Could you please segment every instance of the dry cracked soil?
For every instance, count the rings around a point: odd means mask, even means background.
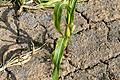
[[[120,0],[86,0],[85,2],[77,3],[77,5],[75,11],[75,30],[66,49],[65,48],[63,59],[61,64],[60,79],[61,80],[120,80]],[[0,59],[2,63],[2,57],[5,52],[10,49],[17,48],[27,48],[27,50],[22,51],[22,50],[17,53],[21,54],[25,53],[29,51],[30,51],[31,40],[35,44],[35,48],[39,48],[42,44],[47,43],[42,49],[36,52],[37,54],[33,56],[31,60],[25,64],[20,66],[15,66],[7,68],[5,71],[0,72],[0,80],[6,80],[7,78],[11,78],[11,80],[51,80],[51,74],[53,67],[50,56],[55,46],[56,39],[60,36],[59,35],[55,29],[53,23],[52,18],[53,10],[35,11],[22,12],[20,16],[15,15],[15,9],[12,7],[1,7],[0,10]],[[65,24],[65,19],[63,15],[62,22],[63,27]]]

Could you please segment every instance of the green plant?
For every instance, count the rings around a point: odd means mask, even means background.
[[[54,9],[54,24],[57,31],[61,34],[60,38],[58,38],[55,49],[53,52],[52,62],[54,63],[54,69],[52,75],[52,80],[58,80],[59,78],[60,65],[61,59],[62,61],[63,52],[67,45],[71,35],[72,35],[72,33],[74,29],[74,22],[73,24],[74,18],[74,11],[76,3],[77,0],[68,0],[61,2],[57,2]],[[65,32],[62,32],[61,30],[60,21],[61,23],[62,10],[65,9],[66,11],[66,24],[68,24],[64,27],[66,27]]]
[[[59,80],[59,76],[60,66],[64,50],[67,46],[68,44],[68,40],[69,42],[70,37],[72,34],[74,30],[74,11],[77,0],[33,0],[35,1],[31,0],[31,1],[36,3],[37,5],[33,7],[31,7],[27,5],[25,5],[29,2],[25,0],[14,0],[15,4],[16,2],[19,7],[20,7],[19,12],[21,12],[23,8],[39,9],[42,8],[49,8],[53,7],[54,9],[54,15],[53,13],[54,19],[54,25],[56,29],[60,35],[60,36],[57,41],[56,44],[55,50],[53,51],[52,56],[52,61],[54,65],[54,69],[52,73],[52,80]],[[63,32],[61,29],[61,19],[63,10],[66,10],[66,15],[65,13],[66,19],[66,24],[65,29]],[[13,59],[11,60],[13,64],[14,61],[15,60],[17,59]],[[1,68],[1,71],[5,69],[3,68]],[[30,61],[28,60],[26,59],[26,61]],[[13,65],[17,65],[19,64],[15,64]],[[28,56],[31,57],[31,55]],[[19,60],[17,58],[18,62]],[[21,64],[19,62],[17,63]],[[34,49],[33,52],[35,51]],[[7,52],[6,55],[8,54]],[[13,66],[12,64],[11,66]],[[25,56],[26,58],[26,55]],[[7,69],[7,66],[6,67]]]

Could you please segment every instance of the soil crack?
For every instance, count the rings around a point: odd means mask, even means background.
[[[97,63],[92,66],[88,66],[88,67],[84,69],[78,68],[73,71],[70,72],[64,76],[64,80],[65,78],[65,77],[69,76],[69,75],[78,71],[85,71],[93,69],[97,66],[102,63],[108,66],[110,61],[119,57],[120,57],[120,54],[117,55],[112,57],[104,61],[100,60],[98,61],[101,61]],[[112,75],[111,76],[111,72],[107,70],[108,75],[110,79],[111,80],[115,77]]]

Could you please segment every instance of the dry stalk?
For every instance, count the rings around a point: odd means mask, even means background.
[[[32,51],[28,52],[25,54],[20,55],[15,57],[15,55],[16,55],[18,54],[13,55],[8,61],[5,61],[7,57],[8,53],[9,55],[11,51],[13,51],[17,50],[17,48],[11,49],[5,52],[5,54],[3,56],[3,65],[0,69],[0,71],[2,71],[9,67],[18,65],[22,65],[28,62],[28,60],[29,62],[32,57],[34,53],[35,55],[36,53],[36,51],[41,50],[39,49],[43,49],[41,48],[47,43],[44,44],[40,47],[36,49],[35,50],[34,43],[32,43],[33,49],[32,47]],[[22,47],[21,49],[23,49]]]

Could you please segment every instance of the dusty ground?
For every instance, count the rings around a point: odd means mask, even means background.
[[[66,50],[65,50],[61,68],[61,73],[60,80],[120,80],[120,0],[89,0],[85,2],[77,4],[75,14],[75,22],[76,28],[73,35],[72,36],[69,44]],[[4,80],[6,77],[10,77],[13,80],[50,80],[51,78],[52,65],[50,57],[51,53],[51,52],[54,48],[54,46],[55,42],[58,37],[58,34],[54,28],[52,21],[52,10],[38,11],[23,12],[20,16],[15,16],[15,10],[11,7],[7,7],[3,8],[0,8],[0,17],[1,15],[0,24],[0,58],[2,58],[2,56],[6,50],[13,48],[27,47],[29,52],[29,45],[32,40],[35,44],[35,48],[39,47],[47,41],[47,45],[41,50],[37,52],[39,54],[34,55],[32,59],[27,63],[21,66],[16,66],[8,68],[8,70],[0,73],[0,80]],[[25,53],[23,50],[21,53]],[[61,22],[64,22],[64,18],[63,21]]]

